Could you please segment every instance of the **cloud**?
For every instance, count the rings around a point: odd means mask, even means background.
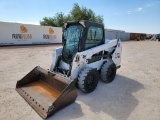
[[[17,23],[26,24],[39,25],[40,25],[40,22],[38,21],[3,21],[6,22]]]
[[[142,11],[144,9],[140,7],[135,10],[136,11]]]
[[[152,7],[154,5],[149,3],[145,6],[148,7]]]
[[[133,10],[129,10],[128,9],[127,14],[132,14],[133,13],[142,11],[143,9],[144,8],[140,7],[138,8],[137,8]]]
[[[127,14],[131,14],[133,12],[131,11],[127,11]]]
[[[127,14],[130,14],[138,12],[143,12],[147,9],[150,9],[152,7],[160,4],[160,0],[156,0],[158,1],[149,2],[151,3],[146,3],[140,7],[134,8],[136,9],[131,9],[127,11]]]

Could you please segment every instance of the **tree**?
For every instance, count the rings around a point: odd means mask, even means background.
[[[86,7],[79,8],[81,7],[77,4],[74,4],[74,6],[70,13],[72,17],[73,20],[89,20],[94,22],[103,23],[103,16],[98,16],[100,15],[97,16],[91,9],[87,9]]]
[[[43,20],[41,21],[40,22],[41,25],[48,26],[62,27],[64,23],[68,21],[83,20],[89,20],[95,22],[102,23],[103,25],[103,16],[97,15],[90,9],[86,9],[88,8],[82,6],[81,8],[78,4],[74,4],[73,8],[72,9],[68,15],[64,15],[61,11],[61,13],[56,13],[55,16],[51,17],[46,18],[48,17],[43,18]]]
[[[41,21],[40,22],[41,25],[48,26],[53,26],[58,27],[63,26],[63,22],[64,22],[66,18],[63,13],[56,13],[56,14],[53,18],[51,17],[46,18],[48,17],[43,18],[43,20]]]

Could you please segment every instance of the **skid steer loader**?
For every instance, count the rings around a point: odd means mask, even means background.
[[[105,40],[104,26],[102,24],[94,23],[95,22],[81,20],[81,21],[68,22],[64,24],[63,41],[63,47],[57,48],[53,51],[52,58],[52,62],[50,70],[46,70],[40,67],[36,67],[30,72],[20,80],[17,82],[16,87],[17,92],[29,103],[42,118],[46,118],[50,116],[60,109],[66,106],[75,101],[77,94],[75,87],[77,85],[84,93],[89,93],[95,90],[99,79],[100,79],[107,83],[111,82],[114,80],[116,73],[116,69],[120,67],[121,57],[121,53],[122,45],[120,39],[110,40]]]

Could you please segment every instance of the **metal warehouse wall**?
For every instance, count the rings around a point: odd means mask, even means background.
[[[114,30],[107,30],[106,28],[105,33],[105,39],[111,39],[109,40],[116,39],[122,39],[120,40],[124,41],[130,40],[130,33],[128,33],[124,31]]]
[[[43,44],[58,43],[62,43],[62,28],[60,27],[43,26],[35,25],[31,25],[16,23],[14,23],[0,22],[0,46],[7,45],[13,45],[30,44]]]

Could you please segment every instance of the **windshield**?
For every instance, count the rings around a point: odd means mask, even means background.
[[[79,39],[81,38],[83,27],[79,25],[72,25],[74,26],[69,26],[66,31],[64,35],[64,39],[66,40],[65,46],[64,44],[63,56],[65,60],[66,61],[70,61],[70,63],[73,59],[75,55],[78,51],[78,49]]]

